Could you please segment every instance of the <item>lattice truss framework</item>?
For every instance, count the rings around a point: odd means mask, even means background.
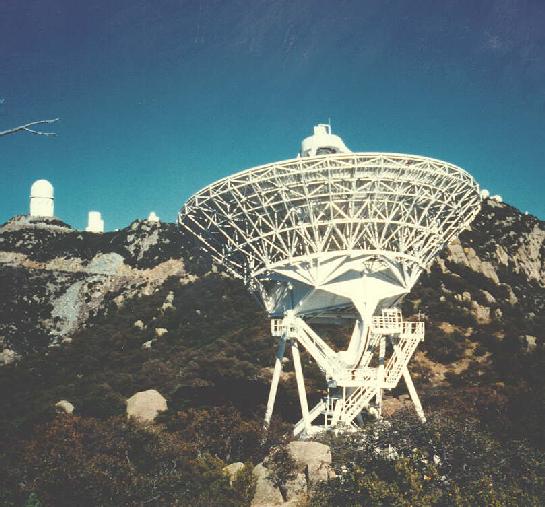
[[[362,252],[371,256],[388,256],[402,261],[413,282],[441,247],[469,223],[479,209],[478,186],[469,174],[455,165],[426,157],[384,153],[352,153],[289,160],[265,165],[244,171],[218,181],[191,197],[179,213],[179,222],[205,243],[216,260],[247,283],[279,265],[293,263],[299,258],[312,258],[328,252]]]
[[[291,344],[303,419],[294,428],[294,434],[311,434],[317,427],[311,423],[320,416],[325,420],[321,427],[350,426],[375,397],[375,408],[380,416],[383,390],[393,388],[403,376],[419,417],[425,420],[421,405],[406,366],[424,334],[423,323],[404,323],[398,309],[390,309],[412,288],[420,273],[443,246],[471,222],[480,208],[479,187],[469,174],[455,165],[426,157],[386,153],[343,153],[277,162],[246,170],[212,184],[190,198],[179,213],[179,223],[199,238],[219,263],[245,282],[262,300],[273,318],[273,335],[280,337],[265,419],[266,426],[272,415],[286,342]],[[357,308],[354,330],[347,351],[334,351],[317,335],[303,318],[328,318],[329,311]],[[328,379],[328,396],[309,411],[298,348],[299,343],[309,352]],[[395,315],[396,330],[385,327],[374,313],[380,306],[384,315]],[[378,366],[370,367],[372,357],[378,357]],[[386,355],[388,339],[392,347]]]

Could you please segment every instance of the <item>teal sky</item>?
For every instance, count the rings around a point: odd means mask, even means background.
[[[447,160],[468,169],[483,186],[523,211],[545,217],[545,1],[424,1],[222,0],[212,1],[138,0],[1,0],[0,9],[0,130],[37,119],[59,117],[56,139],[23,134],[0,138],[0,222],[28,210],[28,190],[33,180],[47,177],[56,187],[56,216],[77,227],[84,227],[88,209],[101,210],[108,229],[123,227],[153,210],[163,219],[171,222],[187,197],[212,181],[251,166],[295,156],[302,138],[311,133],[313,124],[331,119],[333,128],[353,151],[390,151],[422,154]]]

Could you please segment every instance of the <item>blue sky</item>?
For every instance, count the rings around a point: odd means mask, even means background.
[[[389,151],[415,153],[444,159],[468,169],[483,186],[523,211],[545,217],[545,1],[425,1],[221,0],[213,1],[135,0],[1,0],[0,11],[0,130],[39,118],[60,117],[56,139],[20,134],[0,138],[0,223],[14,215],[28,212],[28,190],[33,180],[46,177],[56,186],[56,215],[76,227],[84,227],[88,209],[101,210],[108,229],[123,227],[155,210],[162,219],[173,221],[179,208],[189,195],[216,179],[251,166],[293,157],[313,124],[331,119],[333,128],[353,151]]]

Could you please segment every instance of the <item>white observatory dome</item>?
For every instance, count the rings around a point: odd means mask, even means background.
[[[101,216],[101,213],[97,211],[89,211],[88,216],[88,225],[85,230],[88,232],[99,233],[104,233],[104,221]]]
[[[44,179],[36,180],[31,187],[31,197],[37,197],[54,198],[54,190],[52,184],[48,181]]]
[[[349,153],[351,152],[346,146],[340,137],[331,133],[331,126],[328,124],[319,124],[315,126],[313,135],[306,138],[302,141],[300,155],[304,157],[310,157],[320,155],[339,153]]]
[[[54,217],[54,189],[51,183],[43,178],[34,182],[31,187],[30,196],[30,216],[49,217]]]

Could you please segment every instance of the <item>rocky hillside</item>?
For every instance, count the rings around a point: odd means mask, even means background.
[[[136,438],[132,425],[114,433],[125,413],[125,401],[139,391],[156,390],[166,399],[167,409],[157,419],[166,432],[161,444],[167,457],[170,438],[179,438],[199,456],[206,452],[222,463],[245,462],[260,463],[269,447],[290,427],[283,424],[299,419],[297,395],[291,363],[287,361],[279,391],[275,426],[268,441],[263,441],[260,428],[271,371],[273,344],[266,315],[238,280],[229,279],[176,225],[138,221],[121,231],[99,234],[76,231],[59,221],[33,222],[26,217],[17,217],[0,227],[0,338],[3,348],[0,372],[0,395],[5,402],[0,430],[9,441],[22,442],[17,455],[0,454],[0,467],[36,476],[23,484],[14,472],[5,472],[14,505],[35,490],[61,503],[38,470],[42,466],[24,455],[29,444],[41,449],[41,442],[25,443],[40,431],[50,431],[53,443],[91,434],[119,442],[120,464],[126,462],[123,448]],[[492,433],[495,445],[521,438],[535,449],[545,449],[542,422],[545,418],[545,266],[545,223],[506,204],[487,200],[473,225],[444,250],[403,303],[404,315],[422,315],[426,321],[426,339],[410,366],[427,414],[438,414],[438,422],[449,417],[474,417],[480,429]],[[323,377],[307,356],[303,358],[309,397],[316,399],[323,394]],[[395,418],[411,409],[403,385],[385,398],[385,410]],[[61,399],[71,403],[75,419],[65,422],[55,420],[55,406]],[[59,476],[65,477],[64,463],[79,457],[57,449]],[[320,331],[340,344],[349,331],[325,328]],[[110,505],[101,495],[105,487],[96,487],[94,503]],[[76,480],[72,504],[83,505]],[[90,443],[87,460],[98,459]],[[140,480],[152,480],[146,467]],[[158,505],[175,505],[171,496]],[[95,464],[90,474],[104,469]],[[216,505],[205,499],[203,505]]]
[[[98,234],[77,231],[56,219],[31,219],[20,215],[0,227],[0,343],[3,347],[0,362],[9,363],[19,356],[67,342],[94,316],[107,314],[112,301],[117,305],[135,296],[152,294],[170,277],[176,277],[183,283],[191,281],[211,269],[211,262],[171,223],[137,221],[121,231]]]
[[[190,284],[217,270],[199,247],[174,224],[137,221],[121,231],[98,234],[77,231],[57,220],[35,221],[21,215],[0,226],[0,342],[3,346],[0,361],[7,363],[22,355],[68,342],[97,315],[106,316],[114,303],[118,308],[127,300],[161,291],[167,279],[174,278],[182,284]],[[428,318],[429,347],[434,360],[441,360],[437,335],[473,336],[477,330],[490,329],[495,336],[513,335],[529,349],[542,346],[545,308],[545,223],[532,216],[524,215],[509,205],[488,199],[473,225],[450,244],[422,278],[414,291],[405,301],[404,313],[421,313]],[[445,348],[444,359],[450,362],[457,357],[448,355]],[[456,340],[461,347],[465,340]]]
[[[493,353],[510,347],[515,351],[529,353],[543,349],[545,337],[545,223],[531,216],[524,215],[511,206],[488,199],[473,224],[449,245],[424,275],[404,303],[404,313],[422,312],[427,320],[426,340],[414,366],[422,371],[433,384],[439,384],[450,374],[451,380],[459,382],[462,377],[468,379],[473,375],[475,383],[483,385],[485,373],[497,373],[498,364],[491,362],[496,357]]]

